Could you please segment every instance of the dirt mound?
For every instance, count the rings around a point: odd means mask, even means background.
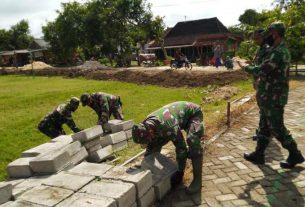
[[[229,100],[230,98],[238,93],[238,88],[229,86],[219,87],[215,86],[212,86],[208,87],[208,92],[206,92],[211,94],[203,99],[203,103],[211,103],[216,101],[225,100]]]
[[[164,70],[139,70],[117,69],[106,69],[102,70],[92,69],[68,68],[56,68],[54,69],[35,70],[34,72],[30,70],[26,71],[14,70],[0,70],[0,74],[26,74],[31,75],[54,76],[64,76],[72,78],[77,77],[84,77],[89,79],[102,80],[114,80],[134,83],[142,85],[145,84],[158,85],[168,87],[202,87],[210,85],[227,85],[232,82],[239,80],[248,79],[247,73],[240,70],[228,71],[213,73],[209,73],[202,71],[186,71]]]
[[[32,68],[32,64],[28,64],[23,66],[23,67],[20,68],[24,70],[40,69],[51,68],[53,67],[43,62],[39,61],[35,61],[33,62],[33,66]]]
[[[82,65],[76,67],[78,68],[83,69],[108,69],[108,67],[106,66],[101,65],[98,61],[84,61],[86,62]]]

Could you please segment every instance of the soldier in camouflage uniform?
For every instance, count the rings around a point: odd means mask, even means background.
[[[142,123],[133,126],[132,131],[132,136],[135,143],[139,143],[146,147],[146,155],[156,152],[160,152],[162,147],[169,141],[172,141],[176,148],[176,158],[178,165],[178,170],[171,179],[173,187],[181,183],[184,173],[187,158],[192,159],[193,173],[193,180],[186,192],[190,194],[198,192],[201,188],[202,178],[202,168],[203,150],[201,144],[201,138],[204,133],[203,118],[203,114],[200,106],[190,102],[182,101],[178,101],[167,105],[150,114]],[[186,138],[187,146],[181,130],[185,130],[187,134]]]
[[[290,54],[284,42],[285,27],[283,23],[279,22],[275,22],[270,25],[266,31],[271,47],[261,64],[257,65],[244,65],[244,69],[249,73],[258,75],[257,95],[256,95],[261,114],[266,120],[269,132],[277,138],[281,143],[283,147],[289,151],[289,155],[286,161],[282,161],[280,164],[282,168],[292,168],[297,164],[304,162],[304,157],[298,149],[295,141],[290,133],[285,127],[283,118],[285,105],[287,104],[289,87],[289,74]],[[256,164],[264,164],[265,162],[264,153],[270,141],[269,137],[260,132],[260,135],[257,140],[257,146],[255,151],[251,153],[245,153],[244,158]]]
[[[269,47],[269,45],[267,44],[265,39],[263,35],[264,30],[262,29],[256,29],[253,35],[253,39],[256,45],[260,46],[259,47],[256,52],[255,56],[252,62],[255,65],[259,65],[263,63],[264,56],[265,57],[266,57]],[[260,112],[259,126],[257,130],[256,128],[256,133],[253,137],[253,140],[257,140],[258,136],[261,134],[265,136],[270,137],[271,135],[269,130],[268,129],[267,122],[264,115]],[[257,89],[258,81],[259,81],[259,77],[257,74],[253,74],[253,86],[255,90]]]
[[[87,94],[87,93],[81,95],[80,100],[81,101],[83,106],[87,105],[91,108],[96,112],[98,116],[98,120],[97,124],[103,125],[102,126],[102,127],[105,133],[109,132],[105,129],[105,125],[109,120],[112,113],[115,118],[116,119],[123,120],[124,118],[122,111],[122,103],[119,96],[115,96],[113,95],[100,92],[96,92],[98,93]]]
[[[53,138],[66,134],[62,127],[62,125],[66,123],[71,129],[74,133],[81,131],[76,125],[74,121],[73,120],[71,113],[77,110],[77,109],[79,105],[79,99],[73,96],[67,104],[62,104],[58,106],[41,120],[38,126],[38,129],[43,133],[53,139]]]

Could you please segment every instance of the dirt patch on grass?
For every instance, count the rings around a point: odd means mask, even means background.
[[[88,69],[87,70],[76,68],[56,68],[52,69],[46,69],[26,70],[26,71],[14,69],[6,70],[4,69],[0,70],[0,75],[11,74],[23,74],[28,75],[51,76],[63,76],[72,78],[77,77],[84,77],[89,79],[100,80],[114,80],[133,83],[140,84],[145,84],[158,85],[168,87],[200,87],[210,85],[226,85],[238,80],[243,80],[248,78],[247,74],[240,70],[229,71],[210,73],[212,72],[198,71],[189,71],[165,70],[145,70],[113,69],[102,69],[104,70]]]

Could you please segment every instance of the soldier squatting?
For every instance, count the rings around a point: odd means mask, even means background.
[[[285,126],[283,118],[285,105],[287,104],[289,87],[288,89],[290,56],[289,52],[284,42],[285,28],[282,22],[274,22],[265,30],[259,29],[255,31],[253,37],[254,41],[259,47],[254,59],[251,64],[246,64],[238,63],[244,70],[253,75],[257,102],[260,112],[260,117],[259,126],[254,137],[257,142],[255,152],[243,154],[245,159],[256,164],[265,164],[264,152],[268,145],[272,136],[279,140],[284,148],[289,151],[289,155],[286,161],[280,163],[282,168],[292,168],[297,164],[304,162],[304,158],[298,149],[297,144]],[[189,195],[200,191],[202,184],[202,173],[203,151],[201,140],[204,134],[203,113],[200,106],[190,102],[184,101],[178,101],[165,106],[148,115],[146,119],[141,123],[134,125],[132,129],[132,135],[134,142],[139,144],[146,149],[145,156],[155,152],[160,152],[162,147],[171,140],[176,148],[176,158],[178,166],[178,171],[171,177],[171,182],[174,187],[180,184],[184,175],[187,158],[191,159],[193,170],[193,180],[190,185],[186,190]],[[85,93],[81,95],[80,100],[74,97],[65,104],[61,104],[40,121],[38,128],[41,132],[52,138],[65,134],[62,125],[67,124],[73,132],[77,132],[81,130],[73,121],[71,113],[77,110],[80,101],[83,106],[88,106],[96,112],[98,119],[97,123],[103,127],[105,133],[109,133],[105,129],[105,124],[109,121],[111,114],[116,119],[123,120],[122,105],[120,97],[109,94],[99,92],[90,94]],[[186,131],[186,142],[185,140],[181,130]]]

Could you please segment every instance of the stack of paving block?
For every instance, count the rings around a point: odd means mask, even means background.
[[[138,207],[148,207],[152,205],[155,200],[155,192],[153,186],[152,173],[148,170],[144,170],[137,168],[131,168],[116,166],[105,173],[102,177],[103,179],[116,180],[122,181],[126,183],[129,183],[135,185],[136,191],[136,202]]]
[[[105,126],[105,128],[113,133],[121,132],[124,131],[126,135],[126,138],[129,139],[132,137],[131,131],[132,127],[134,124],[133,120],[121,121],[123,120],[110,120]]]
[[[10,177],[15,178],[24,178],[33,176],[35,174],[52,174],[62,170],[68,167],[71,167],[76,165],[83,161],[88,155],[86,148],[82,147],[80,142],[72,142],[71,136],[61,136],[62,141],[55,141],[43,144],[23,152],[22,153],[20,158],[12,162],[7,166],[7,170]]]
[[[103,130],[101,126],[100,125],[96,125],[96,126],[89,128],[77,133],[73,134],[72,136],[72,140],[81,142],[83,146],[87,149],[89,155],[88,156],[87,160],[91,162],[98,163],[104,160],[109,157],[113,153],[111,145],[103,147],[101,145],[100,140],[100,136],[103,135]]]
[[[153,185],[155,192],[156,197],[159,201],[169,192],[171,188],[171,184],[170,179],[173,174],[177,171],[177,164],[171,159],[159,153],[154,153],[152,154],[144,157],[141,164],[141,168],[143,169],[150,170],[153,176]]]

